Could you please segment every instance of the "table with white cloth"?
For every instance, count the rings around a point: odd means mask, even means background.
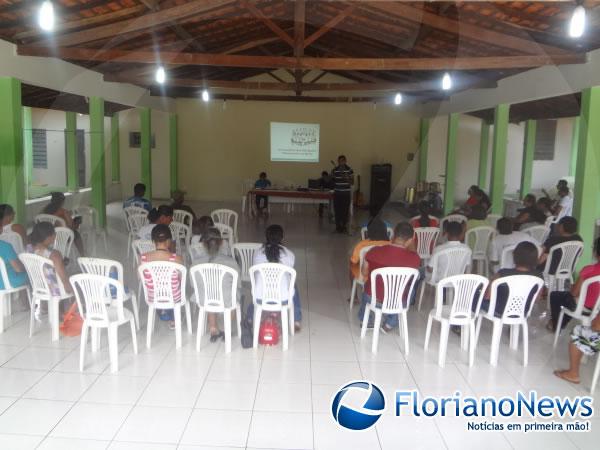
[[[333,199],[333,191],[311,190],[306,191],[292,190],[266,189],[253,189],[248,192],[248,203],[250,206],[249,210],[252,216],[256,214],[256,196],[263,196],[268,197],[269,204],[284,204],[288,213],[292,208],[294,204],[309,204],[318,205],[322,204],[331,206]]]

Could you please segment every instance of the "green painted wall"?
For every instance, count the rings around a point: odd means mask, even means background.
[[[120,182],[120,151],[119,128],[119,113],[115,112],[111,119],[111,178],[113,182]]]
[[[481,126],[479,155],[478,183],[478,186],[483,190],[487,191],[487,178],[488,156],[490,125],[483,120],[482,119]]]
[[[510,105],[506,104],[501,104],[496,106],[495,111],[493,141],[492,164],[492,172],[490,190],[490,197],[492,204],[492,214],[503,214],[504,204],[505,175],[508,132],[508,127],[509,111]]]
[[[447,145],[444,197],[444,213],[448,214],[454,209],[455,193],[456,160],[457,138],[459,114],[455,113],[448,116]]]
[[[66,120],[66,128],[65,137],[66,149],[67,171],[67,189],[72,192],[78,190],[79,186],[79,176],[78,155],[76,135],[77,121],[77,116],[75,112],[65,112]]]
[[[105,167],[104,127],[104,99],[97,97],[90,97],[89,102],[90,117],[91,169],[91,204],[98,212],[99,227],[106,227],[106,190]]]

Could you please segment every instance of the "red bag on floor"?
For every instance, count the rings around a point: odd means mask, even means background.
[[[64,316],[63,322],[60,326],[60,332],[65,336],[80,336],[83,324],[83,320],[79,314],[77,310],[77,303],[74,302]]]
[[[279,340],[279,327],[276,315],[271,314],[264,319],[261,324],[259,330],[259,343],[262,345],[277,345]]]

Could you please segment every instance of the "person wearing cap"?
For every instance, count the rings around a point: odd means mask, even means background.
[[[78,231],[80,223],[80,217],[73,218],[69,211],[64,207],[65,201],[65,195],[61,192],[52,192],[50,202],[43,210],[43,213],[56,216],[63,220],[68,228],[72,230],[74,234],[74,243],[81,257],[85,257],[85,253],[82,238]]]

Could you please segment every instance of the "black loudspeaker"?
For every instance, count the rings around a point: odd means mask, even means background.
[[[375,215],[384,205],[391,195],[391,184],[392,164],[377,164],[371,166],[370,202],[369,206],[372,214]]]

